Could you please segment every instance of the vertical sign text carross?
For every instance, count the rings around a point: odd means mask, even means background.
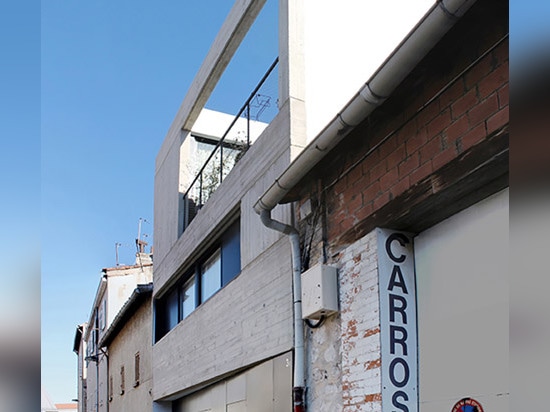
[[[417,354],[417,326],[416,303],[416,289],[413,246],[412,236],[408,234],[385,229],[378,229],[378,260],[380,301],[382,390],[382,408],[383,412],[390,411],[417,412],[418,408]]]

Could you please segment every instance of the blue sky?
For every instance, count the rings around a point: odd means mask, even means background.
[[[42,2],[41,19],[41,157],[42,203],[41,219],[42,239],[42,382],[55,402],[67,402],[76,397],[76,356],[71,349],[76,325],[87,320],[103,267],[115,266],[115,243],[120,242],[119,263],[133,264],[139,218],[147,219],[141,228],[152,244],[154,162],[157,153],[176,112],[233,2],[225,0],[205,0],[198,2],[166,1],[154,3],[142,0],[96,1],[91,2],[53,0]],[[233,68],[217,93],[218,97],[209,107],[235,113],[276,56],[275,10],[268,1],[268,9],[261,13],[261,23],[255,29],[256,45],[261,38],[261,46],[240,53],[246,64]]]

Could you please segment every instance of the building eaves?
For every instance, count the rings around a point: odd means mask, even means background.
[[[136,287],[130,297],[122,307],[114,319],[109,327],[100,340],[99,345],[101,347],[108,346],[123,328],[126,323],[132,316],[135,311],[146,299],[148,297],[152,295],[153,287],[153,283],[146,284],[141,284]]]
[[[102,271],[104,273],[120,271],[125,270],[138,269],[140,268],[153,266],[153,263],[143,263],[145,264],[126,265],[122,265],[114,267],[103,268]]]

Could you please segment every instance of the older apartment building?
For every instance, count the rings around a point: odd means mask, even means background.
[[[237,0],[182,104],[157,156],[155,183],[155,278],[153,296],[153,410],[158,411],[416,411],[473,411],[508,410],[506,261],[508,193],[508,6],[496,0],[453,0],[422,3],[394,2],[375,11],[368,2],[279,0],[278,114],[244,145],[227,131],[210,137],[217,168],[203,167],[196,176],[189,175],[187,144],[205,134],[197,125],[209,94],[265,1]],[[233,154],[226,171],[223,150]]]
[[[143,241],[133,265],[121,265],[103,269],[101,277],[88,321],[76,327],[73,349],[78,357],[78,412],[96,412],[112,410],[124,411],[137,410],[151,410],[152,400],[149,393],[151,382],[150,356],[151,352],[151,300],[153,273],[152,253],[145,253]],[[121,337],[124,342],[122,350],[119,344]],[[124,401],[120,402],[120,397],[124,397]],[[118,403],[124,403],[123,408]]]

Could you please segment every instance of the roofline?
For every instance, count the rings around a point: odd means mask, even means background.
[[[153,289],[153,282],[146,284],[138,284],[132,293],[130,297],[121,308],[113,320],[106,332],[104,333],[99,342],[99,347],[104,347],[110,344],[118,334],[126,322],[130,319],[134,312],[133,309],[138,308],[146,298],[152,295]]]
[[[139,268],[153,266],[153,263],[144,263],[144,264],[124,265],[113,267],[102,268],[102,273],[105,273],[120,270],[138,269]]]

